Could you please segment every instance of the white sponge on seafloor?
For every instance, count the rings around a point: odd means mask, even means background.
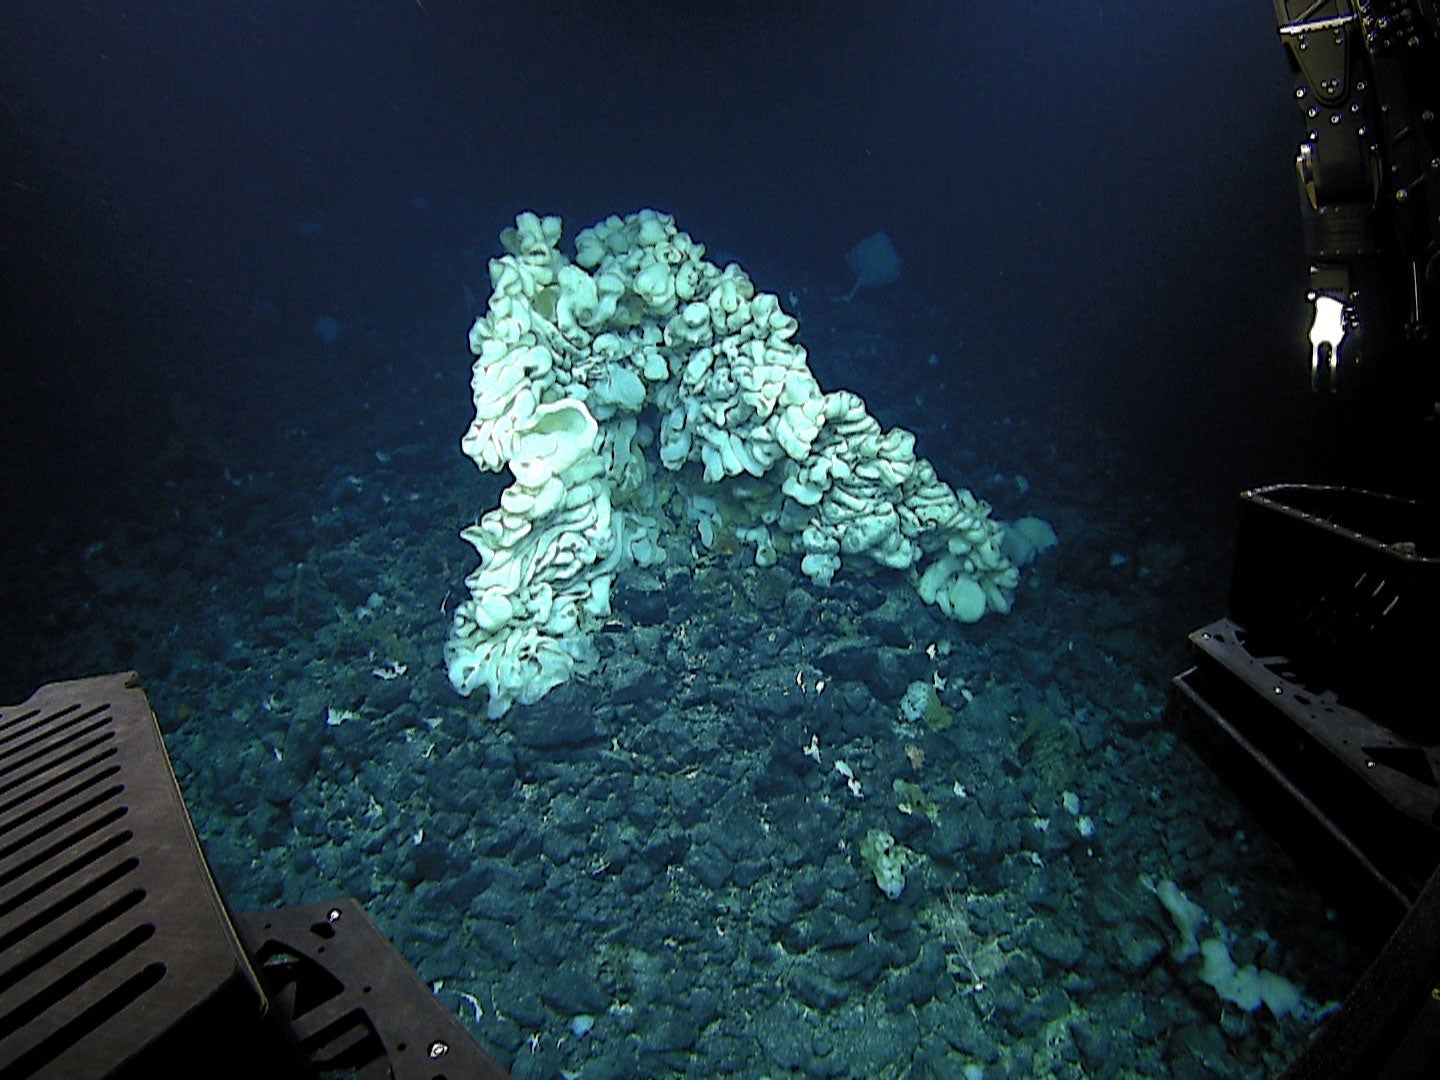
[[[1254,1013],[1263,1005],[1277,1018],[1289,1015],[1302,1016],[1305,1008],[1303,994],[1292,982],[1277,973],[1248,964],[1242,967],[1236,966],[1225,943],[1216,937],[1199,944],[1202,960],[1200,979],[1214,989],[1221,1000],[1236,1005],[1246,1012]]]
[[[847,301],[861,288],[873,288],[892,284],[900,277],[901,259],[891,240],[884,231],[877,231],[858,242],[848,253],[847,260],[852,270],[856,275],[856,280],[846,297]]]
[[[1028,566],[1039,555],[1047,551],[1058,543],[1058,538],[1052,526],[1042,519],[1027,516],[1003,525],[1002,551],[1016,567]]]
[[[826,586],[845,562],[901,571],[945,614],[965,623],[1011,609],[1019,572],[1001,551],[1002,531],[984,502],[943,482],[904,429],[884,429],[856,393],[822,390],[798,341],[798,321],[733,262],[722,268],[668,215],[648,208],[625,217],[613,216],[577,234],[573,260],[560,250],[561,220],[526,212],[501,234],[503,253],[489,262],[492,293],[469,335],[474,419],[460,444],[480,469],[513,476],[493,506],[461,532],[481,559],[465,583],[470,595],[455,606],[445,652],[449,679],[461,695],[486,688],[488,717],[499,718],[514,704],[530,705],[570,678],[596,669],[600,653],[591,640],[610,616],[614,579],[626,566],[658,566],[696,530],[701,546],[753,542],[757,567],[794,552],[811,581]],[[900,259],[886,234],[876,232],[849,253],[857,287],[886,285],[899,277]]]

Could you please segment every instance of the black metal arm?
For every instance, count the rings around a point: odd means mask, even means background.
[[[1314,317],[1310,333],[1312,388],[1332,391],[1363,383],[1423,395],[1428,412],[1440,383],[1433,323],[1440,292],[1440,14],[1436,0],[1273,0],[1280,34],[1296,74],[1295,97],[1306,126],[1296,160]]]

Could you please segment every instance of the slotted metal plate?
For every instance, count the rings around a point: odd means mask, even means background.
[[[25,1076],[79,1078],[104,1076],[141,1058],[183,1019],[240,1007],[258,1017],[264,1001],[213,884],[175,782],[157,725],[135,672],[46,685],[22,705],[0,707],[0,1078]]]

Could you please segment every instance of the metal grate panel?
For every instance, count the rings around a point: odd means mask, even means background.
[[[0,707],[0,1077],[100,1077],[140,1057],[185,1018],[224,996],[231,1007],[236,993],[259,1016],[264,1001],[211,879],[182,801],[154,718],[134,672],[46,685],[21,706]]]

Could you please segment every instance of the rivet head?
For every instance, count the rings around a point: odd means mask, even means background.
[[[445,1056],[448,1052],[449,1048],[447,1044],[440,1041],[436,1041],[430,1045],[428,1055],[431,1060],[436,1060]]]

